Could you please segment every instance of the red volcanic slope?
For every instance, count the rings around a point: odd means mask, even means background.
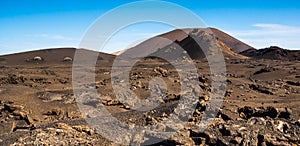
[[[212,32],[213,32],[217,39],[224,43],[225,44],[229,47],[234,50],[238,53],[242,52],[249,49],[253,49],[254,48],[233,37],[226,33],[215,28],[210,28]]]
[[[163,48],[169,45],[174,42],[176,42],[182,45],[183,45],[184,49],[187,50],[190,55],[195,56],[191,58],[197,59],[202,58],[203,58],[203,52],[197,50],[202,49],[200,48],[197,49],[197,45],[194,44],[192,40],[188,37],[188,34],[194,30],[202,31],[211,32],[214,34],[217,39],[217,41],[222,49],[223,52],[226,57],[233,57],[243,59],[248,58],[238,54],[239,51],[246,49],[252,48],[252,47],[232,37],[227,34],[220,31],[216,29],[210,28],[199,28],[195,29],[191,28],[187,28],[185,29],[178,29],[159,35],[149,39],[136,46],[129,49],[125,51],[122,55],[122,56],[133,57],[137,57],[146,56],[153,53],[157,51],[161,48]]]

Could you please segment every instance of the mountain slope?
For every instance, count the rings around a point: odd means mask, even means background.
[[[218,40],[219,40],[234,50],[239,53],[249,49],[254,48],[252,47],[247,44],[246,44],[243,42],[233,37],[226,33],[215,28],[210,28],[211,30],[214,34]]]
[[[190,35],[196,35],[196,38],[199,38],[204,41],[205,39],[209,38],[214,41],[214,43],[219,45],[225,57],[229,58],[233,57],[234,58],[244,59],[248,57],[246,57],[239,54],[238,55],[238,51],[248,48],[246,49],[253,48],[228,35],[225,35],[225,33],[220,33],[217,29],[203,28],[199,28],[195,29],[191,28],[184,29],[177,29],[157,36],[149,39],[136,46],[129,49],[123,52],[121,56],[133,57],[137,57],[146,56],[154,53],[158,51],[163,52],[159,49],[165,48],[175,42],[185,50],[186,50],[189,55],[192,59],[201,59],[205,57],[202,50],[207,48],[201,48],[193,39]],[[222,39],[226,40],[227,38],[231,40],[223,42]],[[243,48],[231,47],[235,46]],[[232,49],[236,48],[236,50]],[[201,42],[204,43],[206,42]]]

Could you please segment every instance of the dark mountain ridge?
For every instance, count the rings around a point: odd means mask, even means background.
[[[291,50],[285,49],[275,46],[270,46],[270,47],[262,49],[258,49],[258,50],[251,48],[253,49],[249,49],[242,52],[239,54],[250,57],[254,59],[264,59],[279,60],[292,61],[296,60],[300,60],[300,51],[298,50]]]

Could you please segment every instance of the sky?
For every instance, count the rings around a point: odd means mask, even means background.
[[[24,1],[16,0],[1,0],[0,5],[0,55],[27,51],[47,48],[64,47],[78,47],[83,36],[90,26],[101,16],[113,9],[119,6],[133,1],[124,0],[120,1],[102,0],[66,0],[62,1],[56,0],[46,1],[28,0]],[[288,49],[300,49],[300,1],[296,0],[275,1],[273,0],[253,0],[244,2],[239,0],[206,1],[200,0],[192,0],[186,1],[170,0],[167,2],[172,2],[188,9],[200,17],[208,27],[215,27],[225,32],[258,49],[273,46],[279,46]],[[148,38],[174,29],[173,27],[156,23],[143,23],[130,26],[121,30],[110,39],[102,51],[110,53],[130,47]]]

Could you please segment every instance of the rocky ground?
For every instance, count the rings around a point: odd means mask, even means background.
[[[292,61],[248,60],[227,60],[227,84],[225,97],[220,110],[216,117],[209,117],[212,122],[203,132],[197,128],[210,100],[210,73],[206,61],[197,61],[196,65],[198,70],[200,93],[189,96],[198,100],[197,106],[188,122],[183,125],[178,125],[181,129],[172,137],[162,141],[156,145],[279,145],[300,145],[300,62]],[[1,65],[0,82],[0,145],[119,145],[101,136],[100,132],[88,125],[83,117],[92,117],[92,113],[81,113],[78,109],[72,87],[72,72],[70,64],[32,64],[28,65]],[[149,125],[156,125],[170,116],[181,113],[175,110],[181,94],[190,94],[190,92],[180,92],[180,82],[175,69],[165,62],[154,59],[147,59],[136,64],[131,73],[130,78],[131,90],[142,99],[150,96],[149,81],[154,77],[160,77],[164,79],[168,87],[165,98],[161,101],[158,107],[150,111],[136,111],[116,98],[111,85],[110,66],[96,66],[96,82],[84,85],[98,90],[102,97],[90,104],[96,107],[102,105],[115,117],[125,123],[144,126]],[[137,136],[144,138],[131,138],[123,140],[128,144],[143,144],[155,137],[160,136],[155,134],[150,135],[147,132]],[[169,125],[161,125],[160,133],[176,128]]]

